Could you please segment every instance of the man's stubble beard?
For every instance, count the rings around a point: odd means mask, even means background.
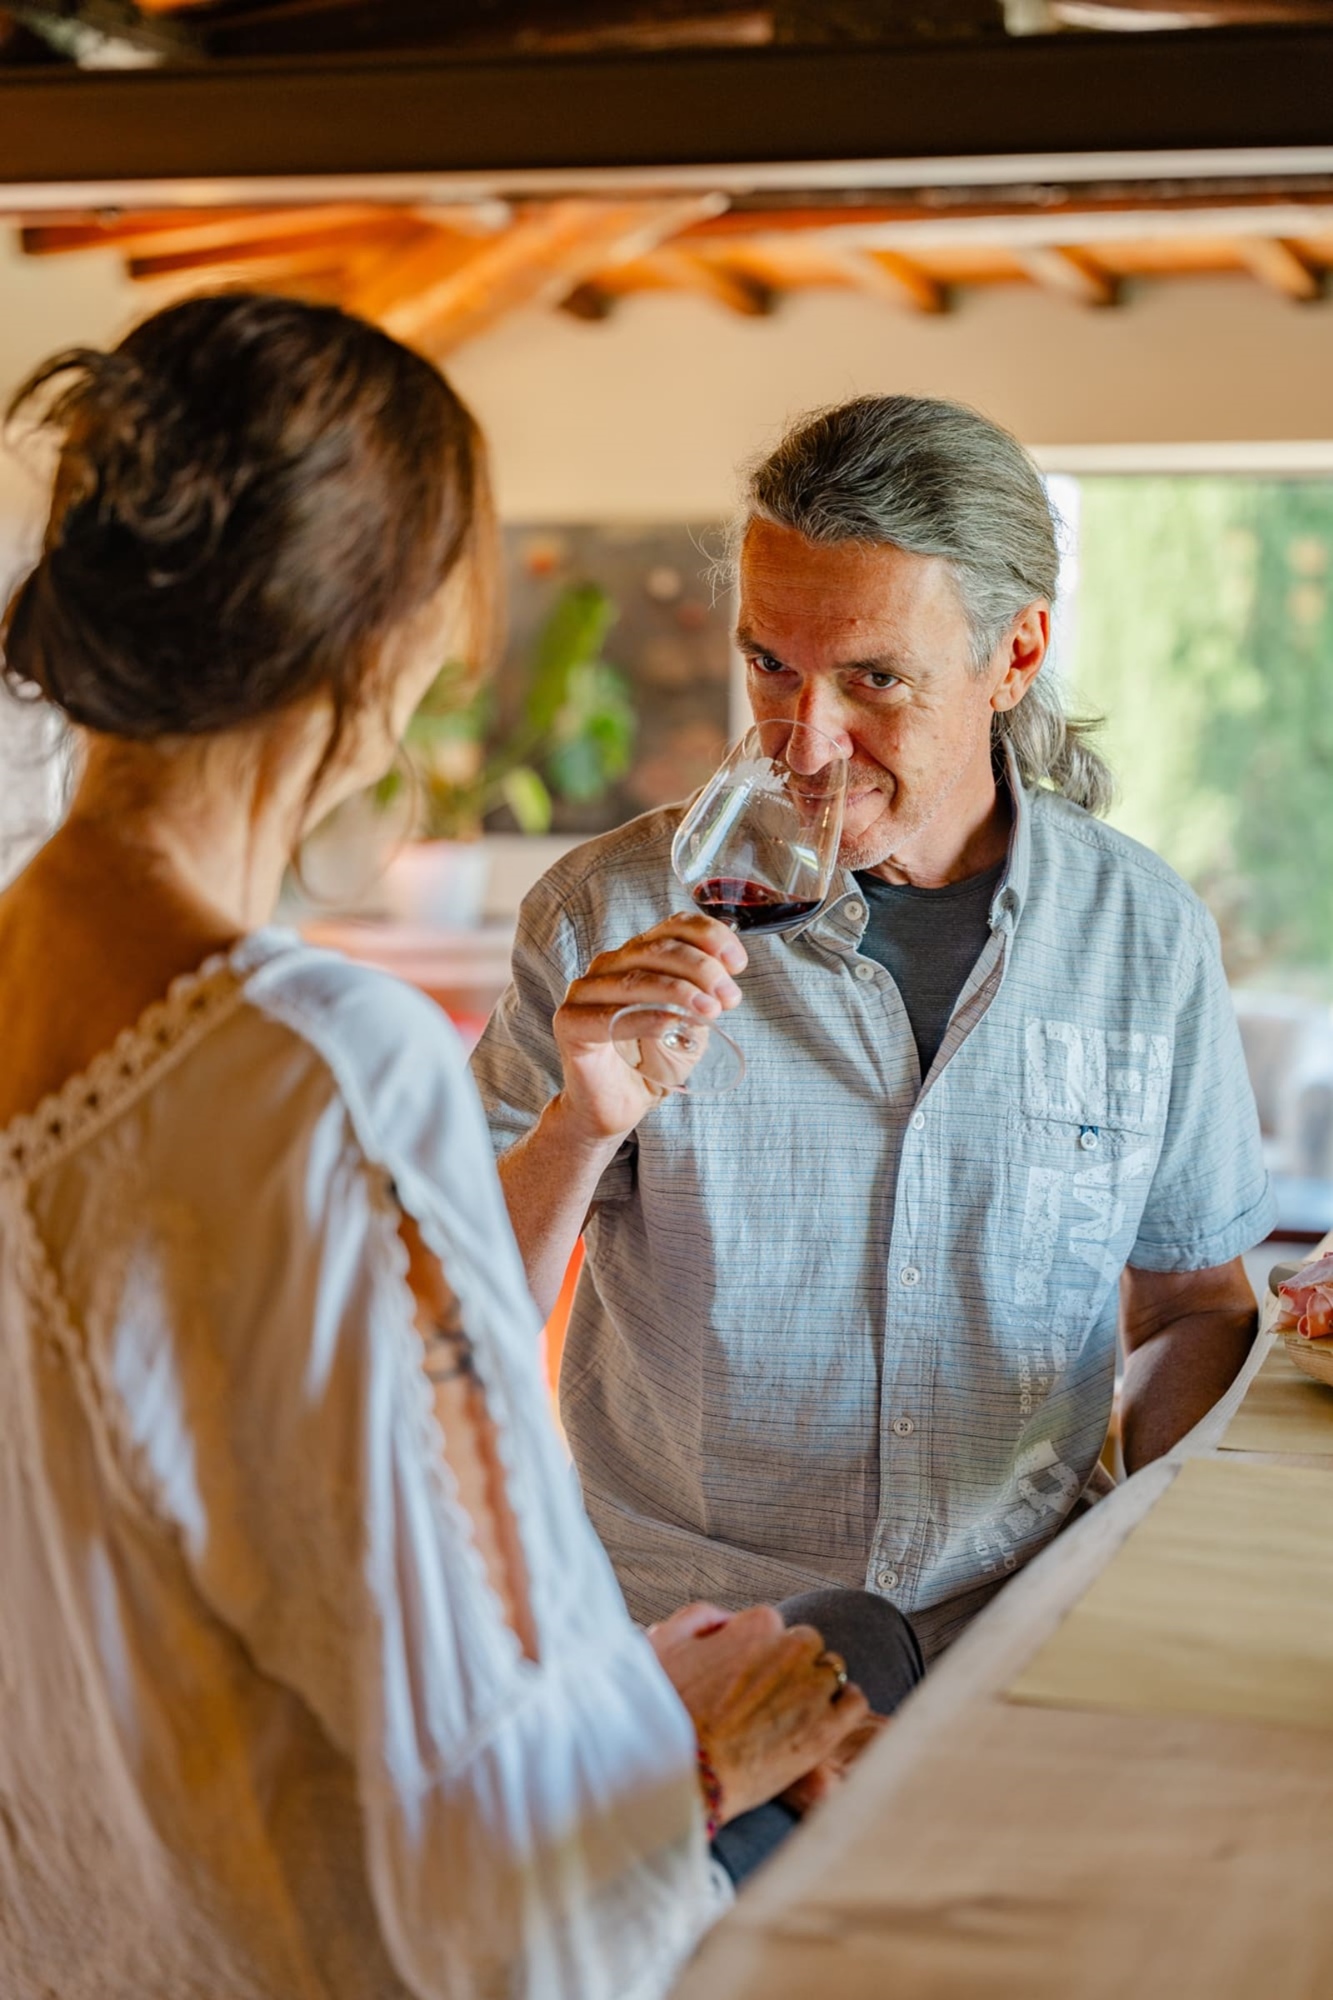
[[[904,813],[886,820],[882,817],[852,842],[845,834],[839,850],[839,866],[850,872],[865,872],[895,858],[923,831],[932,823],[957,788],[967,768],[965,759],[950,773],[943,775],[932,797],[914,806],[909,803]],[[892,792],[876,779],[874,787],[893,807],[899,796],[900,788],[894,779]],[[849,790],[856,790],[855,773],[849,773]],[[902,872],[911,875],[911,868],[903,865]]]

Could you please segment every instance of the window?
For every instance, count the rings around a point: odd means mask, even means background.
[[[1333,1226],[1333,479],[1179,475],[1055,477],[1051,494],[1066,524],[1069,586],[1056,657],[1076,699],[1107,717],[1103,742],[1122,788],[1111,822],[1159,852],[1204,898],[1218,923],[1279,1195],[1280,1227],[1314,1230]]]

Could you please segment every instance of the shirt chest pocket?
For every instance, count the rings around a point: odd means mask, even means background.
[[[1170,1041],[1148,1029],[1113,1031],[1058,1019],[1032,1018],[1025,1024],[1021,1101],[1022,1116],[1013,1193],[1020,1224],[1014,1271],[1014,1304],[1023,1309],[1058,1306],[1077,1323],[1085,1308],[1095,1315],[1124,1266],[1134,1242],[1160,1151],[1170,1085]]]
[[[1160,1139],[1170,1087],[1171,1045],[1169,1036],[1140,1027],[1118,1031],[1056,1018],[1029,1017],[1024,1025],[1022,1108],[1027,1117],[1078,1127],[1081,1133],[1136,1133]],[[1084,1150],[1096,1150],[1084,1139]]]

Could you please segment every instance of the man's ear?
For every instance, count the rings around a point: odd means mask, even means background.
[[[991,706],[996,713],[1011,710],[1022,700],[1045,659],[1050,639],[1050,606],[1043,600],[1036,600],[1016,618],[1005,639],[996,662],[999,672],[992,689]]]

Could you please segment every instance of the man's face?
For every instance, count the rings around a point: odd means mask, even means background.
[[[969,630],[956,586],[944,559],[911,554],[890,545],[816,544],[790,529],[757,519],[749,526],[741,556],[738,643],[746,660],[749,699],[756,720],[780,718],[812,724],[842,746],[850,760],[841,861],[848,868],[871,868],[898,854],[928,827],[943,831],[952,809],[963,820],[991,779],[991,724],[995,706],[1012,706],[1004,691],[1013,675],[1002,649],[980,676],[973,668]]]

